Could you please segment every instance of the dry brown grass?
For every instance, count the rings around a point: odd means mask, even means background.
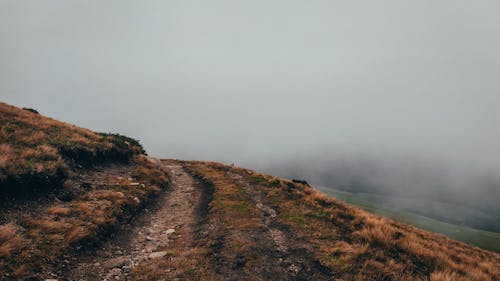
[[[258,214],[257,208],[248,197],[237,183],[230,179],[229,179],[227,174],[222,173],[217,170],[212,168],[204,162],[192,162],[193,164],[189,165],[190,169],[211,182],[214,186],[213,200],[210,204],[210,209],[212,213],[216,213],[222,224],[229,228],[233,228],[237,227],[242,229],[247,228],[252,229],[262,225]],[[215,165],[215,163],[210,164]]]
[[[100,134],[65,123],[54,120],[26,110],[0,103],[0,200],[10,201],[11,192],[21,197],[41,188],[49,188],[55,192],[64,191],[71,195],[62,201],[56,200],[35,213],[27,213],[0,227],[0,279],[18,280],[32,275],[35,269],[41,269],[46,264],[57,260],[62,254],[81,246],[89,246],[107,236],[117,224],[128,220],[164,187],[168,181],[163,171],[146,159],[140,146],[135,140],[118,135]],[[119,165],[125,174],[120,181],[114,176],[101,177],[89,187],[73,188],[71,184],[83,170],[76,168],[76,163],[84,166],[108,162],[128,165]]]
[[[172,260],[167,258],[151,263],[147,263],[135,268],[132,274],[133,280],[155,280],[160,276],[165,276],[165,270],[175,269],[175,278],[182,280],[221,280],[215,273],[213,259],[224,259],[227,263],[245,255],[248,259],[247,266],[260,266],[257,264],[253,264],[256,253],[252,252],[252,248],[256,246],[254,242],[246,240],[244,235],[238,235],[239,231],[255,230],[262,225],[256,207],[246,195],[241,191],[240,187],[225,174],[219,172],[202,162],[191,162],[187,163],[172,161],[176,165],[186,165],[192,174],[203,182],[209,182],[214,187],[212,200],[209,205],[204,226],[210,225],[210,229],[199,230],[210,234],[198,237],[193,249],[189,255],[179,259],[179,245],[172,245],[167,249],[171,255],[178,258]],[[213,249],[219,247],[219,243],[225,245],[218,250]],[[237,280],[227,275],[227,280]],[[246,267],[240,270],[247,271]]]
[[[133,269],[130,276],[131,280],[135,280],[139,281],[146,280],[197,280],[218,281],[211,271],[207,262],[207,249],[204,247],[195,247],[186,255],[182,255],[182,246],[174,244],[167,249],[162,249],[168,253],[164,258],[151,261],[146,261]],[[171,276],[176,276],[173,278],[160,279],[160,277]],[[166,270],[170,270],[167,275]]]
[[[15,225],[11,224],[8,224],[0,226],[0,258],[4,258],[9,256],[18,251],[22,248],[25,241],[22,236],[19,232]]]
[[[189,162],[184,164],[200,178],[213,184],[214,191],[206,219],[212,228],[209,235],[198,240],[194,252],[179,266],[180,278],[196,280],[215,280],[211,263],[214,253],[229,260],[244,256],[248,262],[242,270],[247,272],[262,265],[253,249],[259,246],[247,235],[263,226],[257,208],[238,183],[228,177],[227,171],[239,174],[253,188],[265,194],[265,203],[277,211],[279,221],[305,237],[314,246],[316,258],[335,273],[335,277],[341,280],[428,280],[434,281],[463,280],[483,281],[500,280],[500,255],[474,247],[366,212],[325,196],[306,185],[242,169],[209,162]],[[0,103],[0,186],[16,177],[49,177],[63,178],[69,174],[74,162],[104,159],[128,159],[133,156],[133,180],[105,178],[105,184],[94,186],[67,202],[54,202],[33,217],[20,218],[18,223],[0,225],[0,274],[14,280],[30,276],[36,268],[42,268],[45,263],[54,261],[69,250],[101,239],[119,223],[129,218],[154,196],[168,180],[164,173],[139,153],[141,149],[131,140],[98,134],[21,109]],[[157,264],[157,269],[143,274],[155,279],[168,264]],[[223,250],[215,250],[222,241],[224,246]]]
[[[307,229],[292,221],[287,221],[304,231],[320,249],[319,254],[325,263],[342,272],[345,279],[374,280],[411,280],[415,278],[419,280],[430,278],[434,280],[498,280],[500,276],[500,256],[496,254],[449,239],[441,235],[435,234],[393,221],[344,204],[310,189],[311,188],[284,181],[274,202],[279,202],[276,206],[282,213],[282,218],[286,220],[287,213],[305,217]],[[265,191],[270,189],[260,185]]]
[[[127,160],[135,154],[141,153],[142,149],[137,143],[130,139],[115,135],[103,135],[40,115],[35,113],[2,103],[0,103],[0,192],[5,190],[6,180],[11,189],[20,180],[26,185],[38,178],[37,184],[41,185],[40,180],[46,178],[57,180],[65,176],[68,172],[68,164],[75,162],[81,164],[89,164],[106,161]]]
[[[137,212],[166,185],[167,179],[161,170],[146,160],[144,156],[136,156],[134,162],[133,177],[123,179],[119,181],[112,177],[106,177],[107,182],[101,182],[102,186],[94,186],[87,192],[78,198],[67,202],[55,202],[36,216],[22,218],[20,222],[22,229],[11,224],[0,226],[0,274],[9,273],[17,278],[30,276],[35,268],[43,268],[43,264],[49,262],[57,260],[59,256],[78,246],[90,246],[95,242],[105,237],[118,223],[126,221]],[[2,261],[1,256],[9,257]],[[19,252],[19,255],[11,255],[15,252]]]
[[[329,267],[339,280],[469,280],[481,281],[500,280],[500,255],[447,238],[441,235],[421,230],[411,226],[396,222],[345,204],[332,198],[329,198],[308,186],[298,183],[233,167],[212,163],[196,162],[190,166],[197,166],[197,170],[212,181],[218,190],[222,189],[218,179],[224,176],[227,170],[238,173],[255,188],[265,193],[267,203],[273,206],[279,213],[279,220],[291,226],[299,233],[304,234],[317,250],[315,254],[321,263]],[[214,196],[213,209],[223,208],[231,209],[231,198],[240,194],[239,187],[223,188],[224,192],[220,192],[218,197]],[[238,216],[231,214],[234,218],[233,224],[225,218],[220,219],[238,229],[242,229]]]

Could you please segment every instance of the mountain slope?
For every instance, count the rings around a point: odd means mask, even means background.
[[[214,162],[159,160],[146,156],[137,141],[118,135],[99,134],[48,118],[27,110],[0,103],[0,136],[2,151],[0,165],[0,280],[42,280],[47,279],[72,280],[380,280],[500,280],[500,255],[375,215],[325,196],[304,182],[284,179]]]
[[[207,162],[182,162],[187,169],[213,186],[214,192],[209,215],[209,229],[216,229],[204,239],[208,249],[205,258],[216,264],[234,264],[240,260],[247,261],[241,269],[232,267],[226,270],[249,280],[255,276],[267,279],[261,268],[281,266],[287,268],[288,272],[275,272],[280,280],[323,280],[321,273],[310,279],[312,272],[326,273],[331,279],[347,280],[500,280],[500,255],[484,250],[375,215],[326,197],[306,184],[257,173],[249,170]],[[267,247],[265,242],[271,239],[273,247]],[[274,253],[280,258],[273,261]],[[253,231],[260,233],[253,236]],[[223,276],[229,275],[223,271]]]
[[[2,280],[17,280],[44,275],[47,267],[51,264],[65,264],[74,251],[97,244],[111,234],[118,225],[129,220],[150,201],[167,183],[166,175],[159,166],[144,155],[142,148],[135,140],[122,136],[96,133],[45,117],[35,112],[18,108],[0,102],[0,274]]]

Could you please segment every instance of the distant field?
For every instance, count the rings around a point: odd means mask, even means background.
[[[336,197],[336,198],[371,212],[373,212],[395,220],[413,225],[420,228],[445,235],[451,238],[471,244],[482,248],[500,253],[500,233],[484,231],[444,222],[414,213],[398,209],[390,204],[386,204],[381,200],[381,196],[364,193],[352,193],[325,186],[314,186],[319,190],[330,196]]]

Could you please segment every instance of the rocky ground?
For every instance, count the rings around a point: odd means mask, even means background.
[[[312,247],[307,243],[307,239],[298,233],[293,231],[288,225],[281,223],[276,218],[277,212],[265,202],[263,193],[256,189],[238,173],[230,172],[227,174],[239,185],[259,211],[263,227],[259,228],[260,232],[256,235],[260,241],[257,246],[261,248],[261,258],[266,260],[275,266],[269,267],[256,268],[256,276],[260,275],[266,277],[270,280],[277,277],[287,280],[331,280],[332,273],[328,267],[323,266],[315,259]]]
[[[264,202],[262,193],[253,189],[249,182],[237,173],[227,173],[224,181],[218,184],[233,183],[237,186],[244,201],[237,202],[240,206],[252,205],[255,210],[250,217],[260,227],[245,229],[243,220],[240,228],[237,217],[228,224],[220,220],[223,214],[216,211],[209,212],[208,206],[212,199],[213,186],[209,187],[207,175],[195,174],[181,162],[165,161],[160,165],[170,178],[170,184],[151,205],[147,206],[131,223],[122,225],[118,230],[97,247],[68,254],[62,263],[53,265],[44,275],[46,280],[152,280],[244,280],[255,278],[259,280],[331,280],[331,272],[314,258],[313,251],[304,237],[294,233],[292,229],[276,220],[276,211]],[[247,246],[237,249],[230,245],[235,239],[249,246],[258,256],[259,264],[253,264],[247,254],[239,251]],[[92,180],[92,185],[98,183],[101,177],[123,177],[117,171],[110,169],[107,174],[97,173],[91,177],[84,175],[80,177],[83,181]],[[203,275],[197,275],[188,271],[200,271]],[[201,263],[203,268],[197,268]]]
[[[169,173],[171,181],[168,189],[164,191],[153,205],[146,208],[140,216],[131,224],[125,225],[113,236],[94,251],[82,253],[64,268],[52,273],[48,273],[47,277],[56,278],[63,280],[127,280],[131,278],[130,273],[133,269],[146,263],[161,259],[171,252],[169,248],[176,247],[177,257],[168,257],[181,262],[182,256],[190,251],[193,240],[193,228],[197,221],[197,215],[194,208],[200,200],[201,193],[195,181],[178,165],[164,165],[164,169]],[[172,268],[166,275],[175,275],[175,268]]]
[[[269,280],[458,280],[498,280],[498,255],[480,250],[380,218],[357,209],[353,209],[312,189],[304,182],[281,179],[241,168],[211,162],[163,160],[154,162],[169,175],[169,185],[137,215],[106,236],[97,244],[65,254],[59,263],[50,265],[43,269],[43,277],[46,281],[53,280]],[[130,175],[129,167],[112,167],[80,174],[79,183],[89,182],[93,186]],[[438,255],[432,250],[441,247],[458,261],[450,259],[444,254]],[[477,259],[483,263],[472,266]]]

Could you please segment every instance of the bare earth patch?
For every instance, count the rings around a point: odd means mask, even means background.
[[[200,200],[201,193],[192,178],[184,172],[181,166],[175,165],[165,165],[164,170],[169,173],[171,180],[169,188],[162,193],[154,205],[147,208],[132,224],[123,226],[117,234],[102,245],[95,252],[82,255],[74,266],[62,274],[70,280],[118,280],[143,279],[142,274],[147,275],[153,272],[159,276],[166,277],[174,277],[179,273],[175,270],[183,267],[181,265],[185,257],[192,251],[194,226],[197,222],[196,206]],[[160,269],[155,265],[161,265]],[[169,264],[168,268],[165,263]]]
[[[186,162],[185,164],[192,173],[214,185],[213,200],[210,205],[207,223],[202,239],[209,250],[206,259],[211,265],[215,278],[201,280],[333,280],[333,275],[328,268],[317,261],[312,248],[304,237],[297,234],[289,226],[278,221],[276,217],[276,211],[264,202],[264,194],[258,190],[243,177],[226,166],[200,162]]]
[[[287,225],[278,222],[276,218],[278,212],[263,202],[264,194],[248,183],[244,179],[241,175],[233,172],[228,172],[228,174],[241,187],[258,209],[262,219],[263,227],[259,228],[262,233],[258,236],[261,241],[258,246],[263,254],[262,258],[267,259],[272,266],[268,267],[256,268],[256,274],[277,280],[331,280],[333,276],[330,269],[320,264],[314,257],[312,246],[306,240],[304,236],[300,236]]]
[[[58,262],[42,267],[41,279],[76,280],[392,280],[428,280],[432,281],[451,280],[498,280],[499,255],[456,242],[355,209],[317,192],[306,184],[261,174],[248,170],[216,163],[149,159],[168,176],[169,187],[159,191],[155,200],[145,202],[141,213],[119,223],[96,243],[66,252]],[[127,187],[141,186],[140,177],[135,178],[132,167],[111,166],[105,169],[80,174],[76,179],[80,188],[92,186],[91,192],[106,191],[104,198],[97,196],[89,202],[105,202],[113,199],[117,193],[107,185],[115,186],[117,181],[124,181],[119,185],[122,192]],[[10,241],[1,251],[11,252],[24,238],[14,223],[0,229],[0,241]],[[49,207],[49,213],[65,218],[71,214],[68,206]],[[63,227],[58,220],[52,220],[49,225],[41,225],[49,229]],[[76,188],[73,193],[77,194],[80,189]],[[89,217],[96,215],[90,212]]]

